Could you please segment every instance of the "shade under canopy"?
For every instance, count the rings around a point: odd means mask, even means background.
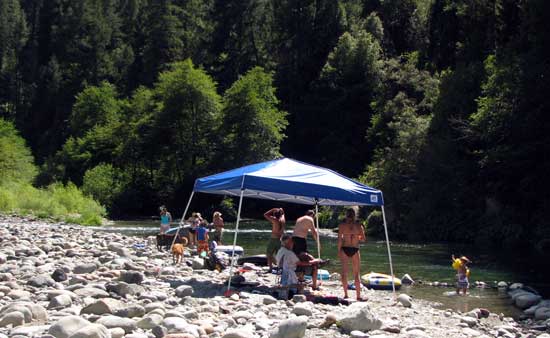
[[[383,206],[382,192],[355,181],[328,169],[308,164],[288,158],[283,158],[242,167],[210,176],[197,179],[193,190],[197,192],[227,195],[248,197],[294,203],[313,205],[317,202],[318,205],[331,205],[335,206],[354,205],[364,205]]]

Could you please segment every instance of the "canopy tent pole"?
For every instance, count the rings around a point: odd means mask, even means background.
[[[392,278],[392,286],[394,298],[395,298],[396,294],[394,279],[395,277],[393,271],[392,259],[389,241],[389,237],[387,227],[384,205],[381,206],[381,207],[383,219],[387,248],[389,261],[390,267],[390,271]]]
[[[320,259],[321,258],[320,251],[320,237],[318,213],[318,201],[319,200],[315,199],[315,220],[316,224],[317,232],[316,240],[317,244],[318,258]]]
[[[194,195],[194,189],[191,193],[190,197],[187,204],[183,214],[180,220],[178,229],[174,238],[171,245],[170,250],[171,251],[174,244],[179,234],[181,228],[185,219],[185,217],[187,213],[191,202]]]
[[[239,202],[237,217],[234,236],[233,247],[231,258],[231,265],[229,274],[228,285],[227,290],[230,290],[231,284],[231,278],[232,278],[235,261],[235,249],[237,241],[237,238],[239,226],[241,211],[242,203],[243,199],[244,189],[241,189],[241,192]]]

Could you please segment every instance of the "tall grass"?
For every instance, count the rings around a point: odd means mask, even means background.
[[[106,213],[105,209],[97,202],[91,198],[84,195],[74,184],[70,183],[66,185],[59,183],[52,184],[45,189],[39,189],[34,187],[29,183],[19,182],[15,182],[4,183],[0,185],[0,212],[9,213],[15,213],[21,215],[33,215],[40,218],[52,218],[56,220],[63,221],[85,225],[100,225]]]

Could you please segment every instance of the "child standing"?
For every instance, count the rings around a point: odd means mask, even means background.
[[[468,279],[470,275],[470,271],[468,265],[471,261],[465,256],[461,256],[460,258],[456,258],[452,254],[452,259],[453,263],[452,266],[457,272],[457,287],[456,291],[457,295],[460,294],[460,290],[462,290],[464,295],[466,295],[467,290],[469,286],[469,281]]]
[[[208,230],[206,226],[206,222],[202,221],[196,230],[197,242],[198,242],[197,247],[197,252],[200,257],[205,257],[208,253],[209,248],[208,241],[209,237],[208,234]],[[202,254],[204,251],[206,255],[202,256]]]

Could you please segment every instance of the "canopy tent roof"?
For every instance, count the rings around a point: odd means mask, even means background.
[[[328,169],[308,164],[288,158],[284,158],[275,160],[259,163],[235,169],[210,176],[197,179],[194,186],[195,192],[240,196],[242,189],[244,197],[257,198],[312,205],[316,202],[320,205],[364,205],[383,206],[383,197],[381,191],[362,184]]]

